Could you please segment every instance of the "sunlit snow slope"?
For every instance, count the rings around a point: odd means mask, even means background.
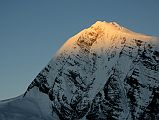
[[[37,76],[29,86],[25,94],[13,99],[0,102],[0,120],[67,120],[75,120],[79,119],[86,120],[134,120],[138,119],[155,120],[159,119],[159,38],[140,34],[131,31],[121,26],[114,22],[107,23],[98,21],[89,28],[85,29],[68,40],[61,48],[41,72]]]

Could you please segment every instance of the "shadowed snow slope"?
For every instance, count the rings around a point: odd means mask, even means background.
[[[159,39],[156,37],[148,36],[133,32],[125,28],[114,22],[109,23],[98,21],[90,27],[80,32],[68,40],[61,48],[41,72],[37,76],[29,86],[25,94],[13,99],[2,101],[0,103],[0,120],[42,120],[78,120],[76,119],[89,120],[131,120],[140,119],[155,120],[159,119]]]

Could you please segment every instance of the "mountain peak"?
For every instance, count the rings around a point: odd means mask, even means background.
[[[90,28],[100,29],[100,31],[103,31],[105,33],[112,34],[112,35],[116,34],[132,37],[143,39],[149,39],[153,36],[149,36],[144,34],[138,33],[124,27],[116,22],[110,22],[102,21],[98,21],[94,23]]]
[[[122,26],[116,22],[111,22],[101,21],[97,21],[92,25],[99,26],[109,26],[121,28]]]
[[[159,78],[159,44],[158,39],[152,39],[152,37],[136,33],[129,30],[114,22],[104,22],[98,21],[90,27],[82,31],[68,40],[45,67],[36,77],[29,86],[24,95],[14,99],[0,102],[0,119],[12,120],[14,115],[16,120],[28,119],[29,120],[80,120],[78,119],[87,120],[111,119],[120,120],[149,119],[159,119]]]
[[[91,26],[96,27],[100,27],[107,28],[111,29],[110,28],[114,29],[121,30],[123,27],[116,22],[112,22],[100,21],[96,21],[98,22],[94,22],[96,23]]]

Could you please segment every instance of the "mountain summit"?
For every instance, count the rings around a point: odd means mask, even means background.
[[[68,40],[59,50],[56,54],[41,72],[37,76],[28,87],[27,91],[22,95],[16,98],[3,101],[0,102],[0,120],[74,120],[133,120],[155,120],[159,119],[159,38],[151,36],[148,36],[133,32],[125,28],[114,22],[104,22],[98,21],[90,27],[80,32]]]

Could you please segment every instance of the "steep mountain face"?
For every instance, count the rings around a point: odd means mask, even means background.
[[[3,101],[0,104],[0,119],[5,120],[15,119],[40,120],[75,120],[79,119],[86,120],[134,120],[138,119],[149,120],[155,120],[159,119],[159,38],[144,35],[133,32],[121,26],[114,22],[109,23],[98,21],[89,28],[82,31],[68,40],[51,60],[48,64],[37,76],[29,86],[24,95],[14,99]],[[10,116],[12,117],[5,117]]]

